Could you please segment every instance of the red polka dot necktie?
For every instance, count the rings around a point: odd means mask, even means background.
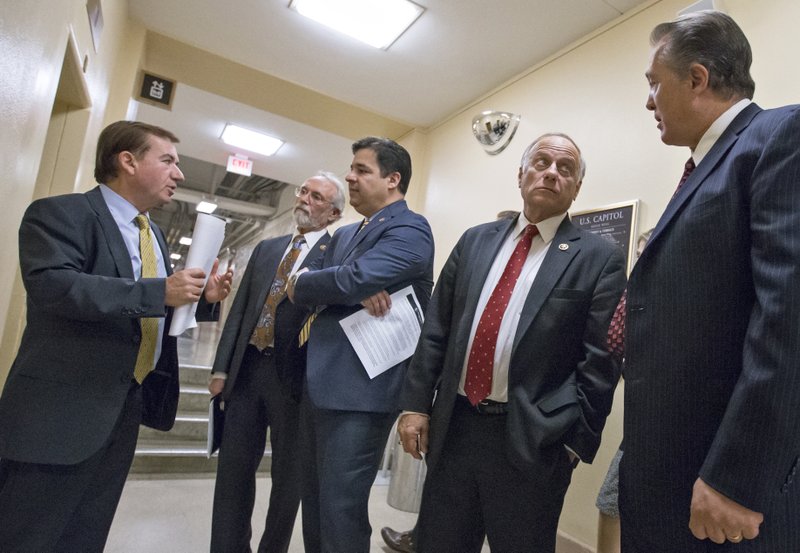
[[[475,406],[491,393],[495,352],[500,325],[517,281],[530,250],[533,237],[539,233],[535,225],[527,225],[510,258],[481,315],[469,355],[465,383],[465,392],[470,402]]]
[[[607,336],[607,349],[618,363],[621,363],[624,356],[624,340],[626,316],[627,291],[626,287],[612,317]],[[685,164],[684,171],[672,198],[676,196],[696,166],[694,160],[690,157]]]

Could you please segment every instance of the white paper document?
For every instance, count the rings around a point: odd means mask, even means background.
[[[226,222],[222,219],[208,214],[198,213],[193,233],[191,244],[184,267],[189,268],[201,268],[206,274],[207,280],[221,246],[224,239]],[[197,302],[175,308],[169,332],[170,336],[178,336],[186,330],[197,326],[195,318]]]
[[[415,349],[420,335],[423,319],[422,310],[411,285],[391,295],[391,310],[383,317],[373,317],[363,309],[341,320],[340,324],[371,379],[377,376],[411,356]]]

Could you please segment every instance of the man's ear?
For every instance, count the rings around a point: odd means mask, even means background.
[[[131,175],[135,174],[136,169],[137,165],[137,161],[135,157],[130,151],[124,151],[117,154],[117,159],[119,170]]]
[[[701,92],[708,88],[709,84],[709,72],[706,67],[699,63],[694,63],[690,65],[689,71],[689,75],[691,82],[692,89],[696,92]]]
[[[401,179],[401,176],[399,172],[393,172],[386,176],[389,180],[389,188],[394,189],[398,187]]]

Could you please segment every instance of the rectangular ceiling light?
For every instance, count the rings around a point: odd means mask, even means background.
[[[289,7],[302,15],[377,48],[386,49],[423,13],[424,8],[408,0],[290,0]]]
[[[214,212],[218,208],[217,204],[206,200],[201,200],[196,206],[196,211],[203,213],[210,214]]]
[[[267,156],[274,155],[284,142],[278,139],[265,134],[250,130],[231,124],[226,124],[222,134],[221,139],[227,144]]]
[[[179,240],[179,244],[189,246],[192,244],[192,238],[187,236],[181,236]]]

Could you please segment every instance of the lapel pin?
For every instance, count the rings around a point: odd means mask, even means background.
[[[320,251],[325,251],[327,249],[327,245],[323,245],[325,244],[321,245],[320,246]]]
[[[378,221],[378,222],[382,222],[385,221],[385,217],[381,217]]]
[[[565,243],[561,243],[558,247],[561,251],[565,251],[569,249],[569,245]]]

